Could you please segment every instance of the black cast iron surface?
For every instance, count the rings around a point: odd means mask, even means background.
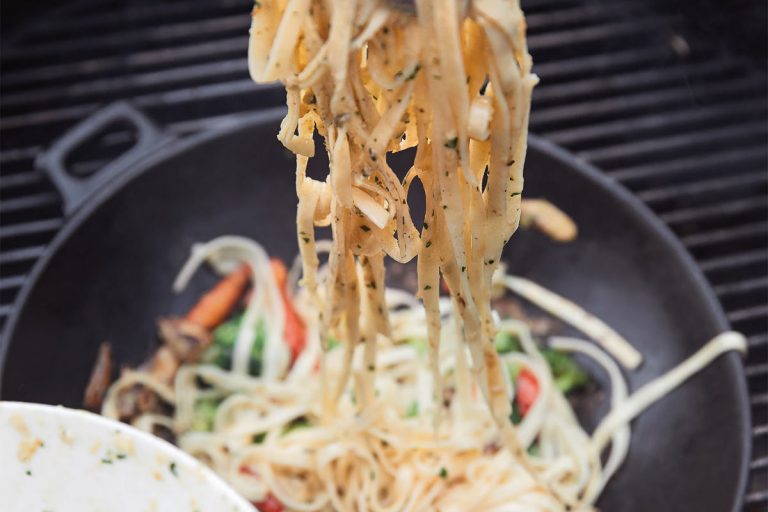
[[[699,263],[734,326],[749,336],[751,350],[747,368],[753,421],[752,477],[746,496],[746,510],[764,511],[768,498],[768,236],[765,71],[765,4],[761,2],[651,2],[644,0],[522,0],[529,19],[531,49],[542,81],[534,96],[532,130],[564,145],[630,188],[670,226]],[[29,271],[63,223],[59,195],[33,164],[36,155],[69,127],[111,100],[130,98],[168,130],[179,135],[195,133],[284,100],[279,90],[255,87],[248,78],[242,54],[246,39],[248,0],[92,1],[69,2],[54,12],[31,3],[30,25],[3,34],[0,116],[0,325],[10,312]],[[103,137],[87,155],[75,155],[70,163],[77,173],[91,173],[132,142],[132,133],[118,129]]]

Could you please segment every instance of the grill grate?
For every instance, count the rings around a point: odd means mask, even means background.
[[[752,400],[754,447],[751,478],[745,510],[762,510],[768,502],[768,314],[768,176],[766,78],[753,59],[726,51],[724,42],[701,36],[694,24],[680,14],[666,12],[643,0],[522,0],[528,16],[531,50],[542,82],[535,92],[531,129],[568,148],[638,194],[678,234],[710,280],[734,327],[748,334],[751,348],[747,371]],[[59,197],[47,179],[33,167],[36,154],[69,127],[107,102],[127,97],[174,134],[185,135],[283,101],[283,95],[276,87],[256,87],[249,79],[243,54],[247,38],[249,0],[226,0],[77,3],[37,21],[3,47],[0,162],[0,329],[13,308],[14,300],[27,275],[63,222]],[[77,163],[77,172],[98,170],[115,150],[132,142],[130,133],[116,133],[103,140],[99,159]]]

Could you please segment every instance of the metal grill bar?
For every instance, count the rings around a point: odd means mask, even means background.
[[[713,287],[716,293],[721,296],[726,296],[732,294],[748,292],[765,289],[768,292],[768,277],[759,277],[721,285]]]
[[[610,168],[618,166],[625,162],[635,162],[642,160],[660,159],[674,152],[689,151],[715,144],[721,144],[725,145],[735,142],[743,142],[762,143],[768,131],[764,123],[760,122],[751,122],[733,126],[729,126],[699,131],[692,131],[679,135],[611,145],[602,148],[580,152],[579,155],[601,167]]]
[[[649,189],[638,193],[638,197],[650,205],[663,201],[677,198],[683,196],[695,195],[717,191],[721,191],[734,188],[742,188],[751,189],[756,185],[763,185],[768,183],[768,176],[764,171],[760,170],[728,177],[704,180],[697,182],[662,187],[653,189]]]
[[[235,35],[243,35],[248,27],[248,19],[239,14],[204,20],[198,20],[190,22],[171,23],[152,27],[141,27],[137,30],[117,31],[104,35],[88,36],[39,44],[29,43],[4,50],[3,58],[10,67],[22,61],[33,62],[39,59],[60,59],[60,61],[69,61],[80,54],[90,55],[96,52],[115,51],[123,47],[127,52],[133,47],[143,47],[177,41],[200,39],[224,34]]]
[[[549,132],[549,138],[558,144],[565,145],[577,149],[587,146],[593,147],[600,146],[612,140],[623,139],[626,133],[632,133],[634,139],[666,132],[679,132],[680,128],[710,125],[721,125],[734,120],[760,118],[765,110],[766,106],[763,100],[750,100],[745,102],[720,104],[711,107],[691,106],[686,110],[671,113],[667,112],[656,115],[644,115],[640,117],[620,119],[604,123],[595,123],[585,127]]]
[[[736,149],[729,147],[714,146],[684,157],[651,164],[641,164],[633,166],[620,168],[612,171],[611,176],[635,188],[639,187],[641,180],[649,181],[663,177],[666,181],[688,177],[689,174],[698,173],[706,170],[735,169],[746,166],[753,168],[763,165],[766,158],[766,150],[763,144],[757,144],[748,147]]]

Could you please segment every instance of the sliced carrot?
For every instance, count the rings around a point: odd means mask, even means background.
[[[242,266],[225,277],[214,287],[206,293],[188,313],[186,319],[202,327],[210,330],[222,323],[230,315],[251,279],[251,271],[248,265],[244,264]]]
[[[296,360],[306,344],[306,334],[303,322],[293,306],[292,302],[287,292],[287,270],[283,262],[278,259],[274,258],[271,261],[272,270],[282,297],[285,311],[284,337],[287,344],[291,351],[292,361]]]
[[[539,385],[537,380],[535,374],[526,368],[523,368],[517,377],[516,382],[516,390],[515,399],[519,408],[521,415],[525,415],[535,402],[539,393]]]

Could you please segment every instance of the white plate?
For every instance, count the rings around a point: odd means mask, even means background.
[[[169,443],[124,424],[88,412],[47,405],[0,401],[0,508],[7,512],[49,511],[54,512],[139,512],[190,511],[253,512],[257,510],[203,464]]]

